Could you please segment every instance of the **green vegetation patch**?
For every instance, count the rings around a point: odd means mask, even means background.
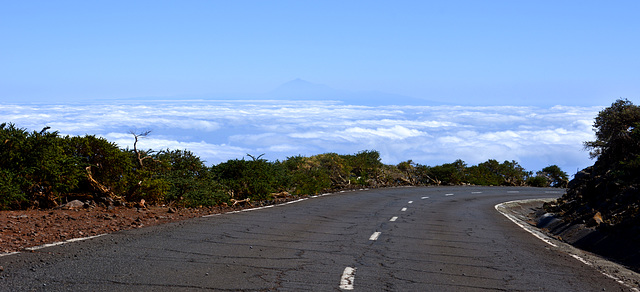
[[[259,201],[273,200],[283,196],[300,196],[353,188],[410,185],[455,185],[466,184],[524,186],[563,186],[567,176],[556,166],[550,166],[551,171],[542,170],[534,176],[514,161],[489,160],[474,166],[467,166],[463,160],[436,166],[419,165],[410,160],[396,165],[383,165],[378,151],[366,150],[353,154],[324,153],[308,157],[294,156],[282,161],[268,161],[260,156],[249,155],[245,158],[231,160],[209,167],[197,156],[186,150],[145,150],[137,148],[138,139],[151,133],[132,133],[133,149],[123,149],[103,138],[92,136],[61,136],[47,127],[39,131],[29,132],[10,123],[0,124],[0,209],[51,208],[75,199],[105,203],[134,204],[143,200],[148,204],[164,204],[189,207],[222,205],[242,200]]]

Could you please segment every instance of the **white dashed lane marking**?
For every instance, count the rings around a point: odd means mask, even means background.
[[[369,240],[373,241],[377,240],[381,233],[382,232],[375,232],[370,236]]]
[[[450,193],[449,194],[445,194],[445,196],[452,196],[455,194]]]
[[[401,211],[403,212],[407,210],[406,206],[405,208],[402,208]]]
[[[343,290],[353,290],[354,288],[354,281],[356,268],[348,267],[346,267],[343,272],[340,282],[340,284],[339,288]]]
[[[421,197],[421,199],[428,199],[430,197],[426,196],[425,197]]]
[[[393,222],[397,220],[398,218],[399,217],[395,216],[393,217],[389,220],[389,221]]]

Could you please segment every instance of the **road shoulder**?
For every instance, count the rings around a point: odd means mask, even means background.
[[[562,224],[560,219],[554,217],[542,211],[542,205],[546,202],[554,200],[550,199],[537,199],[512,201],[499,204],[495,206],[495,209],[517,225],[546,243],[553,249],[568,254],[577,260],[584,264],[592,267],[604,275],[613,279],[632,290],[640,292],[640,274],[618,263],[609,260],[601,256],[579,248],[571,244],[571,242],[577,242],[586,243],[585,239],[594,236],[594,231],[584,226],[563,226],[566,228],[559,228]],[[555,232],[551,233],[549,227],[552,227]],[[572,241],[565,241],[565,236]]]

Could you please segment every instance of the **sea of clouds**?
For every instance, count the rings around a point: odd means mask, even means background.
[[[269,160],[282,160],[295,155],[308,156],[323,153],[353,154],[363,150],[378,150],[384,164],[395,164],[408,160],[427,165],[436,165],[461,159],[471,165],[491,159],[517,161],[528,170],[536,171],[554,163],[570,174],[593,164],[582,142],[594,140],[593,120],[602,107],[553,106],[549,108],[518,106],[358,106],[329,101],[214,101],[208,100],[150,101],[111,101],[80,104],[0,104],[0,122],[11,122],[22,128],[38,131],[47,126],[63,135],[94,135],[106,138],[124,148],[133,146],[133,132],[153,131],[139,142],[139,148],[158,150],[167,149],[183,149],[190,150],[211,165],[232,159],[242,159],[247,154],[260,155]]]

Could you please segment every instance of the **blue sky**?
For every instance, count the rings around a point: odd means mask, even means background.
[[[0,13],[0,102],[61,102],[157,96],[175,97],[227,93],[262,93],[292,79],[299,78],[344,90],[374,90],[463,105],[608,105],[617,98],[637,99],[640,88],[639,19],[640,1],[244,1],[3,1]]]

